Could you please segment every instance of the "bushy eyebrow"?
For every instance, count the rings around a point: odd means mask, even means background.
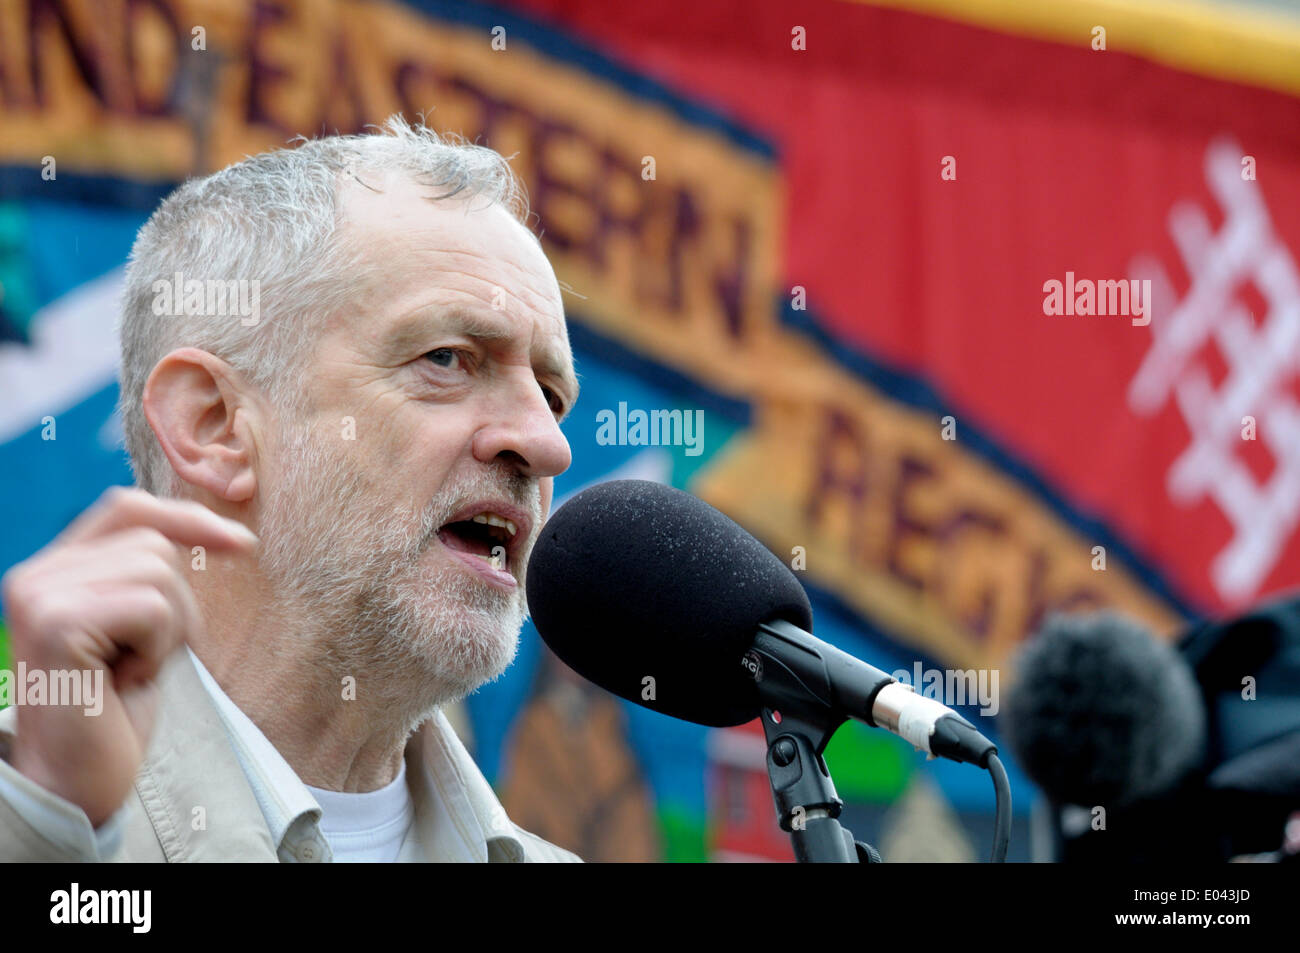
[[[511,340],[514,336],[513,332],[506,326],[476,313],[459,307],[452,307],[438,316],[437,325],[440,331],[459,334],[481,342],[498,343]]]
[[[516,336],[509,327],[474,310],[453,304],[437,310],[436,317],[428,318],[410,317],[395,328],[389,340],[402,351],[422,340],[426,340],[431,331],[460,335],[480,343],[498,344],[510,341]],[[572,366],[552,350],[543,350],[534,358],[537,371],[560,381],[568,393],[563,396],[567,403],[566,412],[576,404],[580,388]]]

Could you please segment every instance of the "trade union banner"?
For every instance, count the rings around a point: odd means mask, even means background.
[[[682,486],[728,513],[794,568],[813,596],[818,635],[888,670],[970,670],[1009,677],[1014,650],[1053,612],[1113,608],[1172,638],[1192,619],[1251,605],[1300,577],[1300,29],[1191,7],[1072,2],[1043,9],[1002,2],[699,2],[680,10],[554,0],[511,3],[158,0],[4,0],[0,15],[0,572],[39,549],[109,484],[130,482],[115,412],[116,297],[133,234],[175,184],[303,135],[361,132],[396,111],[504,152],[527,186],[536,230],[562,284],[584,398],[566,426],[575,464],[557,483],[558,499],[596,480],[634,475]],[[621,703],[582,684],[544,652],[530,627],[511,673],[466,701],[463,731],[518,822],[592,859],[786,856],[750,731],[709,732]],[[951,821],[951,841],[964,843],[992,810],[982,775],[916,761],[906,746],[849,725],[826,753],[844,799],[885,812],[889,831]],[[1032,790],[1010,764],[1022,815]]]

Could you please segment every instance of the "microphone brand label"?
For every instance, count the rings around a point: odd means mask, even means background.
[[[745,652],[740,661],[742,666],[753,678],[757,682],[761,681],[763,677],[763,667],[761,659],[757,653],[752,650]]]

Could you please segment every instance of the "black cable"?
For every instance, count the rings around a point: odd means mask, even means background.
[[[1011,823],[1011,794],[1008,778],[1004,767],[995,753],[990,753],[987,758],[987,766],[994,782],[996,803],[996,815],[993,846],[990,863],[1004,863],[1009,843]]]

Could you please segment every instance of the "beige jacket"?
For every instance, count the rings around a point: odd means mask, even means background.
[[[109,860],[131,862],[278,862],[277,847],[215,707],[187,653],[181,651],[169,660],[159,677],[159,707],[153,737],[130,794],[122,845]],[[421,744],[421,758],[442,757],[451,777],[464,781],[452,795],[457,803],[448,806],[463,837],[477,837],[488,862],[578,862],[580,858],[512,824],[465,749],[449,730],[431,738],[427,722],[407,745]],[[74,862],[88,859],[69,846],[50,839],[0,793],[0,862]],[[32,782],[1,759],[0,776],[60,814],[79,810]],[[7,759],[16,726],[16,709],[0,710],[0,758]],[[207,830],[192,830],[191,813],[194,805],[202,805],[212,822]]]

